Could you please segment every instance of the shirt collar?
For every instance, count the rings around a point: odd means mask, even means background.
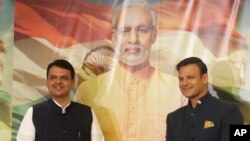
[[[62,109],[62,113],[66,113],[66,108],[69,107],[70,103],[71,105],[71,99],[69,102],[65,107],[62,107],[57,101],[52,98],[53,102]]]
[[[203,105],[207,102],[210,97],[212,97],[210,93],[208,93],[202,97],[201,98],[197,100],[197,104],[196,108],[197,108],[202,105]],[[188,104],[189,107],[193,107],[191,105],[191,101],[189,101]]]

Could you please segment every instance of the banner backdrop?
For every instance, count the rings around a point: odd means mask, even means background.
[[[56,59],[61,58],[66,59],[72,63],[78,76],[77,88],[87,81],[96,79],[100,80],[117,66],[112,64],[114,49],[112,42],[112,28],[111,21],[113,8],[118,2],[118,0],[17,0],[13,4],[13,0],[0,0],[0,40],[1,51],[4,55],[4,65],[2,73],[3,82],[2,84],[0,102],[4,99],[8,101],[12,102],[12,140],[14,140],[21,121],[27,109],[34,104],[45,100],[50,96],[45,85],[47,64]],[[250,19],[248,15],[250,12],[250,1],[244,0],[148,0],[149,4],[154,8],[157,13],[158,20],[157,29],[157,38],[151,49],[150,58],[151,65],[155,68],[172,77],[176,77],[175,65],[181,60],[190,56],[196,56],[201,58],[208,66],[209,74],[210,92],[216,97],[234,102],[238,105],[244,116],[245,123],[250,123],[250,74],[250,53],[249,49],[250,41]],[[104,134],[108,141],[112,140],[112,136],[118,132],[117,141],[123,139],[131,134],[136,133],[143,124],[143,118],[135,120],[133,125],[130,120],[136,118],[119,105],[132,106],[119,99],[115,94],[109,99],[98,99],[101,101],[94,99],[90,103],[98,105],[94,109],[97,113],[97,117],[100,122]],[[162,126],[152,130],[165,129],[165,115],[158,117],[164,109],[175,110],[171,107],[182,106],[183,100],[179,103],[166,105],[159,105],[155,100],[151,105],[137,111],[136,116],[140,117],[140,111],[149,111],[146,115],[153,124],[162,122]],[[122,83],[122,90],[113,83],[116,79],[110,75],[109,79],[100,84],[94,83],[86,88],[88,91],[96,90],[96,93],[108,94],[101,88],[108,87],[111,92],[119,91],[122,94],[127,93],[120,91],[130,91],[130,89],[124,89],[127,83]],[[155,88],[148,87],[148,81],[143,85],[139,84],[132,88],[139,93],[151,94],[151,96],[139,102],[144,103],[157,99],[157,89],[163,86],[156,79]],[[178,91],[178,84],[173,81],[167,81],[166,86],[170,88],[160,92],[174,95],[174,92]],[[143,131],[145,137],[149,137],[151,133],[147,132],[152,126],[145,125]],[[104,117],[100,111],[110,110],[111,115]],[[134,100],[135,109],[143,105]],[[11,123],[5,120],[3,125],[9,127]],[[75,99],[76,89],[72,91],[72,98]],[[140,92],[140,89],[153,89],[149,91]],[[0,123],[0,131],[2,134],[2,123]],[[148,107],[153,107],[158,110],[155,111],[151,109]],[[13,99],[7,98],[10,93]],[[135,141],[139,141],[137,138],[131,138]],[[14,47],[13,44],[13,32],[14,34]],[[120,114],[114,112],[120,110]],[[118,118],[122,116],[126,116],[126,118]],[[111,122],[105,124],[108,119]],[[159,136],[159,140],[165,139]],[[4,98],[1,95],[8,95]],[[12,29],[14,22],[14,32]],[[112,128],[116,128],[113,133]],[[108,131],[112,131],[110,136]],[[132,76],[128,76],[129,80]]]
[[[10,141],[11,139],[11,124],[12,119],[11,112],[12,106],[11,102],[12,84],[12,74],[13,70],[12,65],[13,43],[13,39],[14,29],[13,31],[14,24],[13,20],[14,16],[13,1],[11,0],[0,0],[0,140],[6,141]]]

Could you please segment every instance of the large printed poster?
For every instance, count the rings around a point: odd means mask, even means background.
[[[12,61],[13,37],[14,31],[13,29],[14,25],[13,20],[14,16],[13,1],[4,0],[0,0],[0,136],[1,140],[5,141],[9,141],[11,140],[12,114],[12,103],[11,99],[12,87]]]
[[[250,123],[250,78],[249,74],[250,68],[250,21],[248,17],[250,2],[246,0],[148,0],[148,4],[157,12],[157,18],[155,38],[149,53],[150,66],[158,71],[150,77],[133,75],[129,73],[116,63],[116,56],[112,33],[114,28],[112,24],[112,12],[119,0],[15,0],[15,2],[7,0],[0,0],[0,47],[2,63],[0,61],[3,88],[1,87],[0,103],[4,99],[12,103],[12,140],[14,140],[21,121],[27,109],[34,104],[49,99],[49,94],[45,85],[47,64],[56,59],[63,58],[71,62],[76,70],[78,83],[76,89],[72,91],[72,99],[90,105],[95,111],[105,137],[107,141],[131,140],[135,141],[150,140],[157,134],[157,140],[164,140],[166,126],[165,122],[167,113],[185,104],[185,99],[176,100],[180,94],[175,67],[179,61],[187,57],[194,56],[199,57],[207,64],[209,73],[209,90],[212,95],[219,98],[231,101],[237,104],[243,114],[245,123]],[[2,90],[12,97],[2,99]],[[88,100],[81,100],[81,95],[88,95]],[[6,121],[3,126],[11,127],[10,122]],[[140,29],[136,27],[135,31],[139,34]],[[130,20],[139,20],[133,18],[133,13]],[[137,135],[143,134],[144,138]],[[14,35],[14,46],[13,43],[13,33]],[[146,30],[151,30],[149,26]]]

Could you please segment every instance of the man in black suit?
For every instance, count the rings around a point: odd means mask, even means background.
[[[202,60],[196,57],[191,57],[183,60],[177,64],[176,68],[178,72],[179,78],[179,87],[183,95],[188,98],[188,104],[185,106],[180,108],[173,112],[168,114],[167,119],[167,127],[166,140],[169,141],[229,141],[229,125],[234,124],[242,124],[244,123],[242,115],[239,109],[235,104],[212,97],[208,90],[208,78],[207,69],[206,65],[202,61]]]

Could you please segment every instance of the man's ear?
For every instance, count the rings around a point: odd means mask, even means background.
[[[202,77],[202,79],[204,83],[208,83],[208,74],[203,74]]]
[[[71,80],[73,81],[72,88],[72,89],[76,89],[77,87],[77,81],[78,81],[76,77],[75,79]]]
[[[46,87],[48,87],[48,78],[46,78],[45,83]]]
[[[112,31],[112,36],[111,40],[114,41],[115,39],[115,34],[114,36],[115,32],[113,28]]]
[[[157,34],[157,29],[154,29],[152,36],[152,44],[156,42]]]

